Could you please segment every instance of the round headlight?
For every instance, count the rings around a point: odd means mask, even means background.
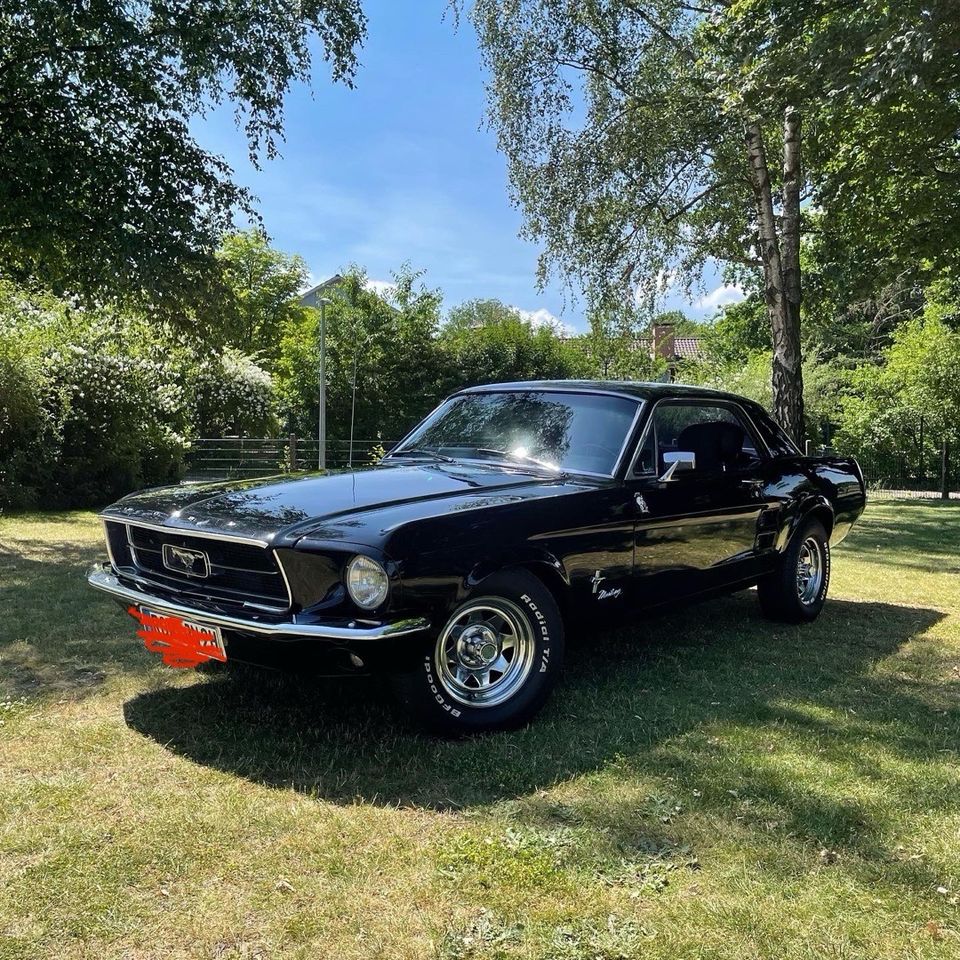
[[[365,556],[357,555],[348,563],[346,574],[346,585],[350,596],[354,603],[365,609],[372,609],[382,604],[387,597],[389,586],[389,578],[383,567],[377,561]]]

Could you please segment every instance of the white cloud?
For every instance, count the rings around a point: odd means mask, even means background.
[[[742,301],[746,295],[740,285],[724,283],[695,302],[695,307],[704,310],[711,310]]]
[[[551,329],[559,336],[576,336],[576,330],[570,325],[563,322],[544,307],[534,310],[524,310],[513,305],[511,309],[525,322],[534,328],[547,327]]]
[[[387,300],[393,299],[396,289],[396,284],[390,281],[373,279],[368,279],[364,286],[368,290]]]

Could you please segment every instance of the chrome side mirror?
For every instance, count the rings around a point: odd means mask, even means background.
[[[668,451],[663,454],[663,460],[667,467],[664,473],[659,479],[660,482],[669,482],[673,477],[674,473],[680,470],[694,470],[696,467],[696,458],[694,452],[690,451]]]

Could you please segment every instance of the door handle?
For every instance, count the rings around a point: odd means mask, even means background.
[[[758,479],[743,479],[739,482],[750,490],[755,494],[759,494],[761,490],[765,487],[765,481]]]

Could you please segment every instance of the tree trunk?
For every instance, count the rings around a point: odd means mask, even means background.
[[[802,378],[802,370],[799,365],[801,353],[799,336],[800,331],[801,283],[800,247],[800,190],[801,182],[800,157],[801,119],[799,111],[789,106],[785,111],[784,128],[782,247],[782,260],[784,288],[790,325],[789,334],[796,341],[793,345],[798,363],[798,376]]]
[[[789,113],[785,126],[784,167],[790,166],[790,178],[795,181],[789,188],[794,215],[793,224],[784,239],[784,249],[791,259],[788,265],[796,307],[795,315],[791,310],[774,209],[770,176],[762,130],[758,123],[748,123],[745,128],[745,139],[751,178],[757,210],[760,254],[764,272],[764,294],[771,326],[773,350],[772,376],[773,412],[780,425],[801,446],[804,436],[801,359],[799,332],[799,306],[800,284],[799,261],[799,115]],[[784,196],[786,205],[788,189],[785,176]],[[789,220],[785,214],[785,228]]]

